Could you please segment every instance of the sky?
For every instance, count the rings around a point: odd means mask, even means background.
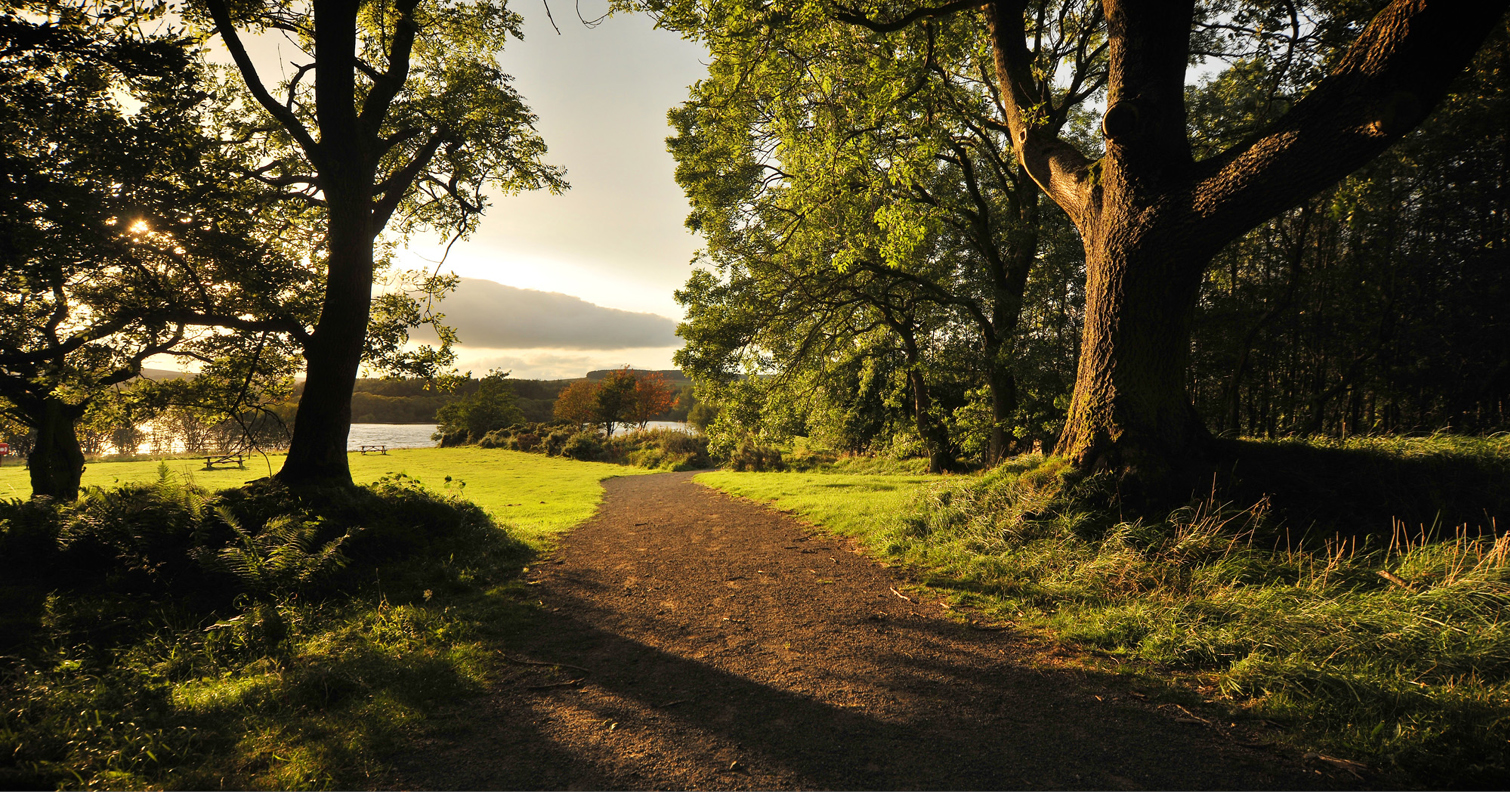
[[[453,245],[441,268],[466,278],[467,311],[441,306],[459,332],[458,369],[480,375],[493,368],[511,370],[515,378],[575,378],[591,370],[629,365],[649,369],[668,369],[679,340],[667,332],[644,333],[646,326],[673,327],[682,314],[671,293],[685,283],[701,241],[683,227],[688,204],[673,177],[674,161],[666,149],[667,111],[687,98],[689,85],[706,76],[706,50],[654,25],[647,15],[620,15],[589,29],[579,21],[574,5],[557,0],[550,8],[560,32],[552,28],[541,0],[510,6],[525,18],[524,41],[510,40],[499,61],[538,118],[537,128],[548,146],[547,162],[565,168],[571,189],[559,196],[543,191],[510,196],[497,195],[474,235]],[[568,306],[594,316],[594,333],[565,333],[559,323],[527,338],[515,332],[520,316],[543,317],[552,306]],[[443,240],[429,234],[414,236],[396,258],[399,267],[433,269],[444,253]],[[266,37],[248,45],[268,84],[277,78],[272,63],[295,59]],[[508,297],[491,313],[476,306],[483,280],[515,289],[488,292]],[[579,10],[588,20],[605,10],[599,0],[585,0]],[[637,339],[653,346],[624,346],[625,338]],[[612,310],[592,312],[581,301]],[[561,294],[580,299],[562,303]]]
[[[495,346],[511,337],[490,324],[486,312],[442,306],[460,331],[459,368],[480,373],[492,368],[511,370],[516,378],[578,378],[590,370],[628,365],[651,369],[672,369],[671,353],[681,344],[670,332],[637,333],[649,318],[637,319],[626,311],[680,320],[682,314],[671,293],[686,281],[700,240],[683,227],[688,204],[673,177],[674,161],[666,150],[667,111],[687,98],[689,86],[706,75],[704,48],[654,26],[649,16],[616,16],[589,30],[577,18],[573,6],[558,1],[551,9],[561,33],[550,26],[543,3],[514,5],[525,18],[525,41],[510,41],[499,61],[538,118],[537,127],[549,149],[546,161],[565,168],[571,189],[559,196],[541,192],[495,197],[477,232],[451,249],[444,266],[459,275],[524,289],[568,295],[618,312],[598,312],[597,333],[562,339],[558,331],[512,339],[517,346]],[[493,317],[516,323],[522,315],[544,319],[542,308],[562,302],[555,298],[515,293]],[[444,253],[440,240],[428,235],[414,238],[398,259],[401,266],[430,267]],[[585,17],[601,13],[590,0],[581,9]],[[623,346],[625,336],[655,346]]]

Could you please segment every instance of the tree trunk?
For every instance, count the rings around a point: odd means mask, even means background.
[[[986,352],[987,362],[986,379],[991,398],[992,423],[987,464],[994,465],[1002,461],[1009,454],[1011,441],[1008,436],[1007,428],[1011,425],[1017,409],[1018,397],[1015,378],[1009,368],[999,360],[999,344],[996,348],[988,347]]]
[[[276,477],[287,484],[353,486],[346,449],[351,421],[351,401],[363,351],[369,318],[374,264],[372,250],[374,236],[368,195],[357,189],[358,196],[330,197],[328,281],[319,322],[306,349],[306,382],[299,404],[287,459]]]
[[[71,405],[48,396],[42,400],[40,413],[36,417],[37,439],[28,458],[33,498],[44,496],[61,501],[72,501],[77,498],[85,460],[76,434],[75,425],[85,409],[80,405]]]
[[[1056,450],[1085,472],[1115,471],[1152,495],[1180,486],[1183,473],[1200,465],[1208,433],[1187,397],[1186,380],[1190,330],[1201,274],[1209,257],[1182,253],[1171,234],[1153,233],[1159,226],[1142,226],[1145,214],[1129,212],[1121,216],[1104,214],[1097,226],[1110,232],[1088,241],[1086,307],[1081,353],[1071,408]]]
[[[909,328],[902,327],[897,329],[902,338],[908,366],[908,377],[913,393],[913,404],[916,429],[927,450],[929,459],[929,471],[936,474],[951,470],[953,465],[947,428],[932,419],[931,412],[931,399],[923,372],[923,368],[915,337]]]

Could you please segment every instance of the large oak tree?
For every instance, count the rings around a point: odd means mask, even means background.
[[[37,432],[28,458],[33,494],[67,500],[77,496],[84,460],[75,424],[100,394],[139,375],[144,360],[159,354],[191,355],[207,362],[241,356],[248,377],[264,367],[286,330],[297,328],[305,271],[262,234],[257,199],[223,159],[219,142],[202,131],[207,97],[194,64],[192,42],[170,30],[146,36],[138,24],[160,7],[112,15],[83,3],[6,4],[0,26],[0,241],[0,413]],[[242,334],[216,333],[213,326],[238,328]]]
[[[1181,481],[1183,472],[1201,467],[1208,435],[1185,390],[1191,321],[1202,276],[1216,252],[1263,221],[1317,193],[1363,165],[1425,119],[1502,14],[1507,3],[1395,0],[1380,11],[1336,60],[1329,73],[1283,115],[1247,139],[1197,161],[1192,152],[1185,88],[1195,12],[1194,0],[1110,0],[1104,3],[1110,43],[1103,154],[1094,159],[1044,128],[1026,43],[1041,20],[1026,1],[989,3],[982,7],[993,45],[1006,116],[1020,162],[1079,228],[1087,256],[1087,299],[1085,328],[1074,396],[1058,449],[1083,469],[1125,473],[1156,488]]]

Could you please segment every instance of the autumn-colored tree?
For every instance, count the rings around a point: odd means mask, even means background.
[[[637,380],[632,368],[627,366],[611,372],[598,385],[595,396],[595,421],[603,427],[606,436],[611,436],[617,424],[630,421],[635,412],[637,397]]]
[[[580,426],[594,421],[597,404],[598,383],[585,379],[572,382],[560,392],[552,411],[557,419],[576,423]]]
[[[632,409],[627,418],[643,429],[650,420],[671,410],[676,402],[676,392],[662,374],[652,372],[635,376],[635,395]]]

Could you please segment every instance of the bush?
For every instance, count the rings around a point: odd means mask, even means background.
[[[164,471],[157,484],[88,490],[76,504],[0,502],[0,604],[7,639],[20,636],[0,665],[0,788],[109,787],[354,787],[362,784],[380,746],[390,744],[403,725],[436,702],[480,689],[482,647],[467,631],[504,618],[508,604],[481,594],[516,574],[528,553],[474,505],[429,493],[411,479],[395,475],[367,488],[292,491],[268,479],[213,495]]]
[[[583,461],[596,461],[603,456],[604,446],[602,440],[594,430],[585,430],[573,434],[562,447],[561,455],[568,458]]]
[[[787,469],[781,453],[777,448],[763,446],[751,440],[746,440],[739,443],[726,459],[726,465],[730,470],[745,472],[781,471]]]

